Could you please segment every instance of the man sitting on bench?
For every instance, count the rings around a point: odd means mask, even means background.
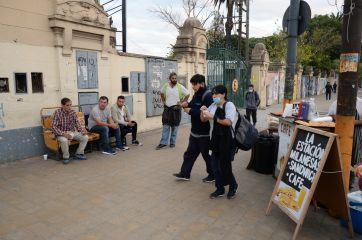
[[[142,146],[143,144],[138,141],[137,138],[137,123],[134,121],[132,121],[129,112],[128,108],[125,104],[125,97],[123,96],[119,96],[116,103],[111,107],[112,119],[113,117],[114,122],[118,123],[121,131],[121,135],[123,144],[126,145],[126,134],[131,132],[132,134],[132,145]]]
[[[91,132],[95,132],[101,134],[100,147],[103,154],[111,155],[115,155],[117,153],[113,150],[109,140],[109,133],[112,133],[116,139],[116,150],[120,150],[124,151],[130,148],[122,145],[120,130],[118,124],[113,121],[111,114],[110,108],[107,107],[108,103],[108,98],[105,96],[101,96],[99,99],[98,104],[95,106],[93,108],[88,119],[88,126]]]
[[[61,148],[63,155],[63,163],[68,165],[70,156],[69,151],[69,142],[73,139],[79,141],[79,145],[77,149],[75,154],[74,159],[82,160],[86,160],[86,156],[84,154],[84,150],[87,144],[88,140],[87,132],[81,125],[75,111],[71,109],[72,103],[69,98],[62,98],[61,101],[61,108],[56,110],[54,114],[51,128],[57,139],[60,143]]]

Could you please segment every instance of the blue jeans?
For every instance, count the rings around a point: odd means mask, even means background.
[[[123,146],[121,139],[120,129],[119,128],[115,129],[105,126],[101,126],[97,125],[90,129],[90,132],[95,132],[100,134],[101,136],[100,143],[100,147],[102,151],[111,151],[112,149],[112,147],[109,141],[110,134],[115,137],[116,141],[116,147],[120,148],[124,147]]]
[[[160,144],[166,145],[168,144],[169,136],[170,138],[170,144],[176,144],[176,140],[178,128],[178,126],[174,126],[170,127],[172,126],[165,124],[163,126],[162,136],[160,142]],[[171,130],[171,138],[170,135],[170,128]]]

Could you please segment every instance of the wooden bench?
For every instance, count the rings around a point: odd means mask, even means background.
[[[42,125],[43,129],[43,135],[45,144],[48,149],[55,153],[57,161],[58,159],[59,161],[61,154],[61,148],[59,143],[56,137],[51,128],[52,123],[53,119],[53,112],[61,107],[51,107],[49,108],[42,108],[40,112]],[[100,135],[101,134],[88,132],[87,134],[88,136],[88,143],[95,141],[100,139]],[[78,111],[76,114],[83,128],[84,126],[85,129],[85,120],[84,113]],[[70,142],[70,146],[75,145],[80,143],[76,140],[71,140]],[[90,144],[90,151],[92,151],[92,144]],[[74,106],[71,108],[75,108],[78,106]]]

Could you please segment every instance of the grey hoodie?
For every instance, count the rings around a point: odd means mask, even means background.
[[[248,91],[245,95],[245,105],[247,109],[257,109],[260,103],[260,100],[257,92],[253,90],[254,91],[250,92]]]

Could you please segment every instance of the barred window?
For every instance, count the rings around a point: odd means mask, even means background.
[[[43,73],[39,72],[33,72],[31,73],[32,87],[32,92],[35,93],[44,93],[43,80]]]
[[[16,93],[26,93],[28,92],[27,87],[27,78],[26,73],[15,73],[15,85]]]
[[[9,79],[7,78],[0,78],[0,93],[8,93],[9,91]]]

